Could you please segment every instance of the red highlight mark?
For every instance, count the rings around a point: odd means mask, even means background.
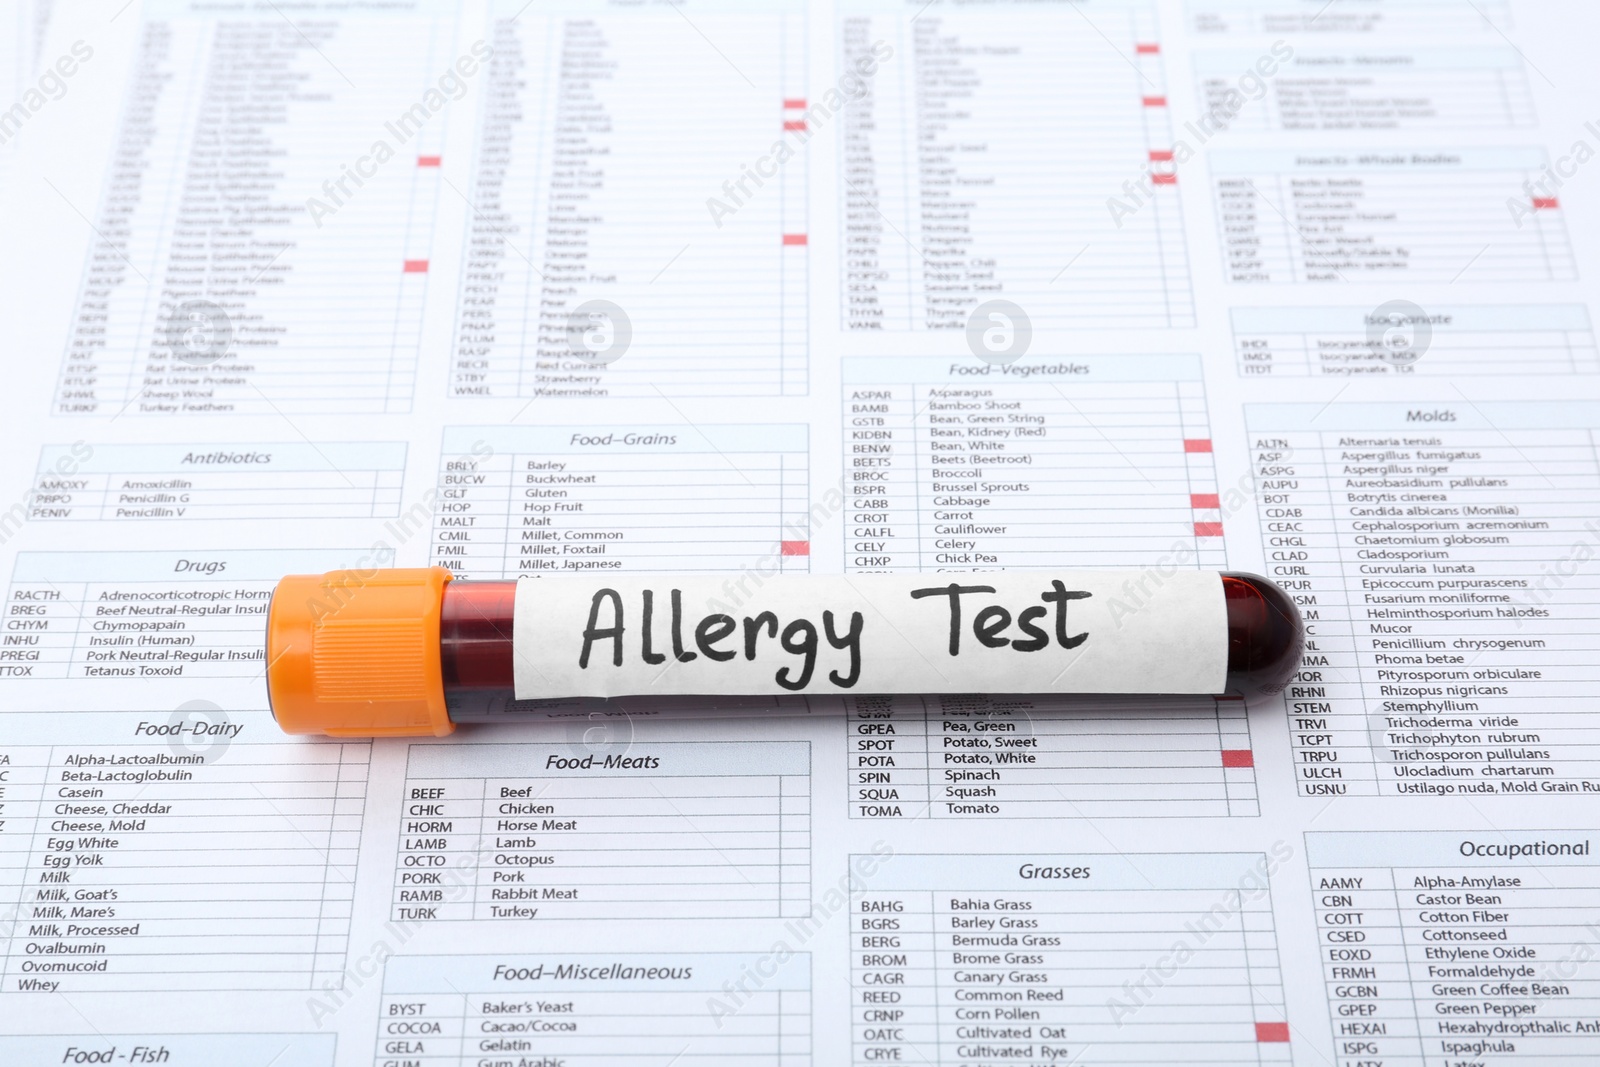
[[[1191,507],[1198,509],[1215,509],[1220,508],[1220,494],[1191,494]]]
[[[416,159],[418,168],[425,167],[429,167],[436,168],[441,166],[442,162],[442,157],[437,155],[420,156]]]
[[[1197,522],[1193,524],[1196,537],[1224,537],[1222,522]]]
[[[803,131],[807,129],[807,123],[802,120],[797,121],[785,121],[782,128],[786,131]]]
[[[1152,185],[1177,185],[1177,174],[1161,174],[1151,174]]]
[[[1185,453],[1210,453],[1213,451],[1211,439],[1185,439],[1183,443]]]
[[[1149,160],[1155,162],[1173,161],[1174,156],[1173,150],[1157,150],[1153,149],[1149,151]]]
[[[426,273],[429,268],[429,261],[425,259],[417,260],[405,260],[403,266],[403,273]]]
[[[780,554],[787,557],[792,556],[800,557],[809,556],[809,541],[781,541],[780,546]]]
[[[1221,753],[1222,767],[1227,768],[1253,768],[1254,764],[1252,750],[1240,750],[1222,749]],[[1261,1036],[1263,1026],[1281,1025],[1285,1027],[1285,1035],[1282,1040],[1288,1040],[1286,1024],[1257,1024],[1257,1041],[1272,1040]]]
[[[807,234],[784,234],[782,238],[782,244],[785,246],[804,246],[808,244]]]
[[[1277,1043],[1288,1043],[1290,1039],[1289,1025],[1285,1022],[1261,1023],[1255,1023],[1256,1036],[1257,1042]],[[1245,755],[1250,755],[1247,751]]]
[[[1143,107],[1167,107],[1167,99],[1163,96],[1147,96],[1142,98]]]
[[[807,105],[805,98],[784,98],[783,103],[783,109],[804,109]]]
[[[1138,43],[1136,46],[1136,53],[1141,55],[1150,54],[1159,54],[1160,50],[1159,44],[1155,43]]]
[[[1532,202],[1535,210],[1553,210],[1559,208],[1559,202],[1557,198],[1534,198]]]

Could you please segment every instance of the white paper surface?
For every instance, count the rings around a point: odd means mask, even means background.
[[[1597,639],[1600,383],[1591,297],[1600,271],[1594,5],[1548,0],[1185,0],[777,2],[85,0],[12,4],[0,20],[0,298],[7,308],[0,478],[0,1063],[290,1067],[501,1064],[1031,1064],[1574,1065],[1600,1060]],[[1279,702],[1027,696],[1014,663],[950,699],[805,694],[780,718],[614,716],[462,728],[450,739],[329,742],[282,736],[265,710],[261,633],[267,595],[280,575],[377,564],[450,566],[459,577],[622,584],[684,574],[732,605],[790,577],[1027,583],[1051,571],[1120,570],[1136,588],[1158,575],[1234,569],[1275,577],[1298,599],[1313,630],[1302,671]]]

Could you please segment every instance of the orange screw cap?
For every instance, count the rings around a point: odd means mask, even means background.
[[[278,724],[290,734],[321,734],[333,737],[445,736],[455,729],[447,713],[440,661],[440,618],[443,589],[453,576],[446,568],[376,569],[284,576],[273,593],[268,612],[266,656],[269,705]]]

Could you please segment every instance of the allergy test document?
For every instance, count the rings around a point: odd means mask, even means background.
[[[0,1066],[227,1067],[1156,1067],[1575,1067],[1600,1063],[1600,74],[1600,7],[1572,0],[7,0],[0,14],[0,595]],[[738,614],[763,587],[816,577],[1112,570],[1121,608],[1138,613],[1179,573],[1240,570],[1273,579],[1300,605],[1309,635],[1297,675],[1272,698],[865,694],[710,704],[575,705],[549,720],[461,725],[450,737],[290,737],[267,708],[264,638],[269,596],[284,575],[428,565],[465,580],[668,574],[707,579],[714,595],[684,610]]]

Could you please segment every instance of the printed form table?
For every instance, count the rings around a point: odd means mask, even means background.
[[[1276,858],[1261,854],[895,855],[852,904],[851,965],[854,1064],[1068,1063],[1090,1067],[1110,1065],[1290,1063],[1289,1035],[1268,883]]]
[[[186,552],[20,552],[16,556],[7,597],[7,630],[0,642],[0,679],[51,678],[126,680],[165,678],[259,678],[265,673],[263,631],[272,590],[284,575],[299,573],[320,573],[346,566],[374,563],[372,550],[221,549]]]
[[[1077,7],[1002,0],[971,9],[945,4],[914,14],[897,0],[847,0],[839,14],[839,69],[874,71],[843,115],[840,160],[842,329],[887,332],[964,331],[975,308],[997,297],[1016,302],[1037,328],[1162,328],[1194,325],[1194,306],[1156,14],[1148,0],[1102,0],[1088,19]],[[1107,200],[1141,181],[1148,198],[1111,210]],[[1072,144],[1072,166],[1063,166],[1058,150]]]
[[[1199,359],[1193,356],[1033,358],[1004,367],[965,359],[903,357],[845,359],[842,400],[848,487],[846,570],[850,572],[972,570],[1004,568],[1169,566],[1226,568],[1221,506]]]
[[[1578,1067],[1600,1061],[1600,968],[1595,964],[1600,875],[1589,831],[1487,831],[1481,834],[1407,832],[1309,833],[1305,835],[1337,1067],[1358,1067],[1377,1062],[1393,1067],[1533,1067]]]
[[[628,744],[598,752],[586,745],[463,744],[410,747],[392,917],[401,921],[784,917],[810,915],[810,748],[806,742]]]
[[[1382,40],[1399,33],[1459,33],[1466,36],[1493,37],[1512,26],[1509,0],[1349,0],[1331,5],[1294,0],[1186,0],[1194,31],[1201,34],[1277,34],[1281,33],[1370,34]]]
[[[0,1062],[26,1067],[38,1064],[106,1063],[130,1067],[149,1065],[174,1067],[335,1067],[336,1034],[107,1034],[91,1033],[71,1036],[0,1036]]]
[[[764,572],[808,571],[810,547],[808,426],[798,424],[669,426],[591,424],[574,426],[448,428],[445,432],[430,562],[451,569],[458,577],[494,580],[550,571],[727,571],[760,563]]]
[[[370,757],[368,742],[307,744],[286,739],[265,714],[229,715],[210,706],[194,712],[87,713],[105,744],[28,744],[28,738],[50,728],[50,715],[8,712],[7,741],[1,742],[0,903],[7,913],[0,992],[100,992],[318,989],[342,985]]]
[[[1248,718],[1242,700],[1213,698],[1057,698],[1030,696],[948,696],[847,697],[849,815],[864,819],[1074,818],[1259,815],[1259,805]]]
[[[388,958],[384,973],[375,1067],[471,1067],[501,1063],[577,1067],[621,1067],[656,1062],[681,1067],[723,1067],[732,1063],[808,1067],[811,1062],[811,955],[770,952],[766,955],[729,953],[472,956],[403,956]]]
[[[1302,669],[1285,693],[1299,788],[1306,795],[1494,795],[1600,792],[1600,729],[1594,721],[1595,650],[1600,649],[1600,582],[1578,562],[1593,557],[1598,540],[1591,517],[1600,509],[1600,405],[1586,402],[1460,402],[1246,405],[1246,418],[1258,483],[1258,506],[1269,575],[1296,598],[1307,620],[1309,637]]]
[[[143,6],[143,21],[86,259],[53,409],[57,415],[132,416],[403,412],[409,410],[419,349],[447,111],[420,122],[408,108],[456,63],[454,0],[412,0],[362,7],[315,0],[299,6],[305,30],[271,7],[219,14],[200,0],[156,0]],[[349,164],[364,149],[356,168],[370,172],[359,186],[351,184]],[[320,216],[307,209],[308,193],[322,205]]]
[[[94,521],[315,519],[398,516],[407,449],[406,443],[272,442],[217,446],[127,444],[80,444],[72,446],[45,446],[41,450],[36,479],[29,498],[29,521]]]
[[[1600,374],[1600,355],[1589,311],[1584,304],[1515,305],[1431,305],[1427,309],[1395,302],[1368,308],[1353,306],[1233,308],[1231,319],[1240,375],[1247,377],[1374,377],[1457,377],[1465,375],[1521,375]]]
[[[803,395],[808,391],[808,150],[804,146],[830,111],[808,97],[806,6],[803,0],[682,0],[671,7],[586,0],[549,0],[530,9],[525,0],[496,0],[491,5],[493,59],[487,69],[467,211],[468,241],[460,284],[450,394],[456,397],[613,397]],[[627,334],[632,341],[614,362],[596,362],[573,343],[572,326],[592,323],[583,309],[602,299],[623,310],[627,326],[607,317],[592,352],[607,351]],[[710,39],[741,60],[735,69],[722,62],[673,64],[671,77],[662,77],[662,57],[699,54]]]
[[[1196,51],[1193,55],[1198,89],[1207,111],[1224,115],[1239,111],[1226,127],[1231,131],[1266,134],[1281,131],[1319,131],[1340,132],[1377,130],[1430,131],[1527,128],[1537,126],[1534,103],[1521,56],[1511,47],[1420,48],[1408,45],[1380,48],[1370,46],[1346,51],[1298,48],[1260,92],[1261,79],[1247,77],[1264,53],[1245,51]],[[1337,17],[1339,5],[1322,12],[1322,18]],[[1240,109],[1245,89],[1251,94]]]
[[[1219,149],[1210,154],[1219,235],[1228,281],[1247,284],[1412,283],[1573,281],[1578,273],[1559,198],[1528,192],[1550,163],[1542,147],[1439,149]]]

